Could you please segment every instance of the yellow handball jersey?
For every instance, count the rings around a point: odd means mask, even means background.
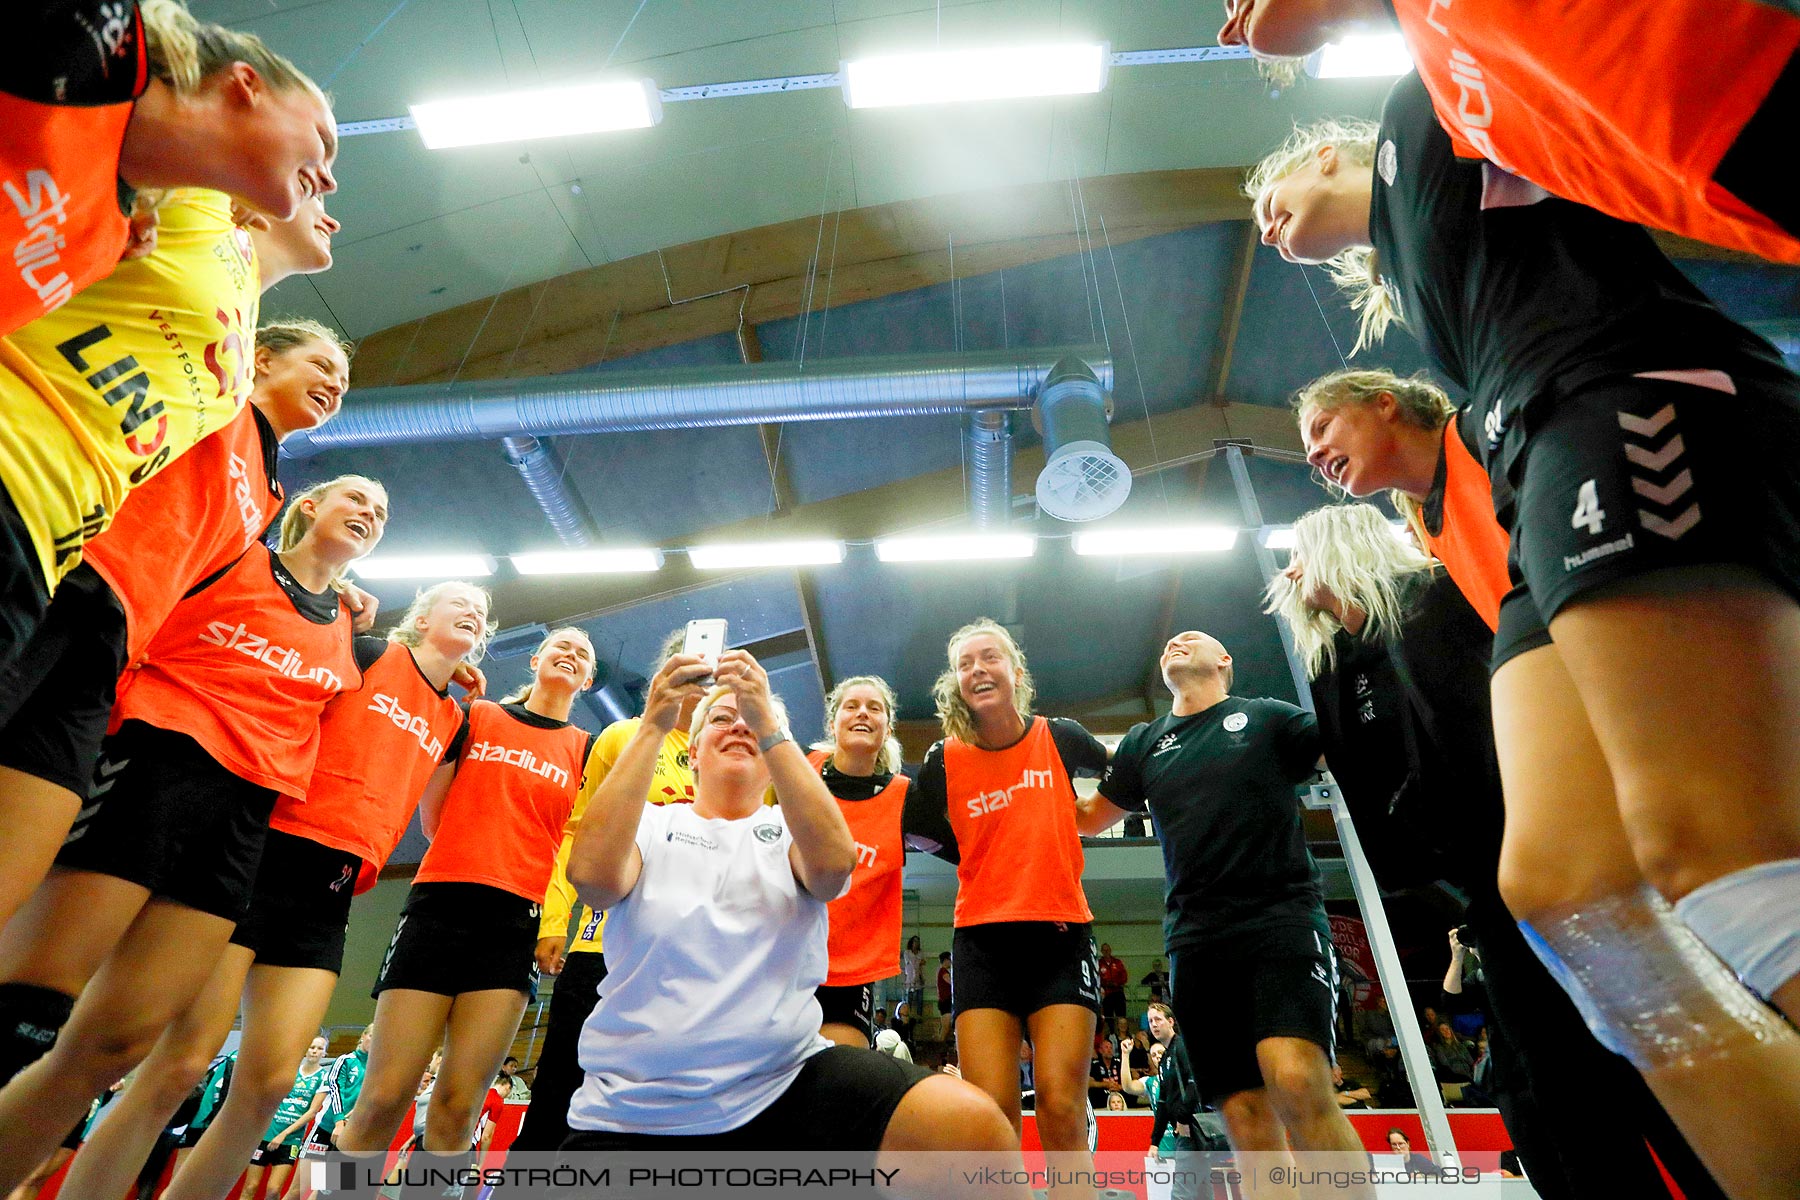
[[[182,190],[160,209],[156,251],[143,259],[126,262],[58,308],[0,340],[0,400],[7,417],[0,425],[0,478],[30,533],[49,590],[80,561],[82,546],[105,529],[130,491],[238,414],[251,395],[261,276],[250,236],[232,224],[230,198],[212,191]]]
[[[579,902],[574,887],[567,881],[566,866],[575,831],[590,800],[640,726],[641,718],[631,718],[610,724],[596,739],[585,768],[583,785],[569,817],[556,858],[554,871],[541,913],[539,938],[566,937],[571,913]],[[689,732],[684,726],[667,734],[660,748],[647,800],[648,804],[693,803],[694,782],[688,754]],[[582,904],[581,923],[568,952],[600,952],[603,915]]]

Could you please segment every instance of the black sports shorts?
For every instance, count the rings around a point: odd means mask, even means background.
[[[65,577],[32,636],[0,675],[0,764],[47,781],[82,796],[86,794],[115,699],[118,678],[126,663],[127,621],[115,593],[95,571],[82,564]]]
[[[1097,948],[1088,923],[1034,922],[994,923],[955,928],[952,936],[953,1000],[956,1015],[976,1009],[1000,1009],[1022,1018],[1052,1005],[1079,1005],[1099,1014],[1101,1005]]]
[[[277,830],[269,831],[255,879],[249,909],[231,937],[232,943],[252,949],[260,966],[316,969],[337,973],[341,970],[350,908],[362,860],[359,856]]]
[[[51,597],[39,561],[35,546],[16,505],[4,485],[0,481],[0,670],[8,667],[34,636],[45,615]]]
[[[293,1142],[274,1144],[267,1141],[260,1141],[250,1156],[250,1165],[270,1168],[294,1163],[298,1156],[299,1146]]]
[[[236,923],[246,913],[276,793],[230,773],[189,736],[132,720],[104,740],[84,805],[56,860],[59,866],[114,876],[147,888],[154,895]]]
[[[908,1090],[932,1074],[918,1065],[870,1050],[834,1045],[809,1057],[792,1084],[769,1106],[736,1129],[717,1134],[675,1135],[577,1130],[563,1143],[564,1152],[713,1150],[797,1152],[874,1152],[879,1150],[891,1117]]]
[[[1174,1011],[1203,1099],[1212,1104],[1238,1092],[1261,1088],[1265,1085],[1256,1055],[1257,1043],[1271,1037],[1299,1038],[1319,1045],[1329,1061],[1335,1054],[1335,1007],[1339,988],[1336,957],[1328,936],[1314,927],[1284,926],[1189,948],[1172,949],[1169,956]]]
[[[1591,386],[1536,413],[1507,474],[1512,489],[1510,569],[1515,586],[1502,603],[1494,666],[1546,640],[1546,628],[1563,607],[1584,594],[1661,569],[1724,564],[1748,567],[1785,592],[1800,599],[1800,484],[1792,465],[1800,456],[1800,379],[1738,376],[1707,371],[1682,373],[1683,379],[1628,377]]]
[[[539,922],[539,905],[499,888],[473,883],[433,882],[413,885],[370,995],[375,996],[394,987],[452,996],[475,991],[510,989],[534,996],[539,974],[535,956]]]
[[[872,983],[838,986],[821,985],[815,993],[823,1014],[822,1023],[848,1025],[862,1033],[872,1048],[874,1035],[873,1022],[874,997]]]

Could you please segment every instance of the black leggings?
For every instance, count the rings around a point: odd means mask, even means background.
[[[528,1108],[512,1149],[555,1152],[571,1133],[566,1121],[570,1101],[585,1077],[577,1057],[579,1034],[596,1001],[596,989],[608,972],[602,953],[582,951],[567,955],[552,993],[547,1031],[539,1057]]]

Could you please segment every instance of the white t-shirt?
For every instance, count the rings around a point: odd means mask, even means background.
[[[646,807],[635,838],[644,863],[633,891],[609,910],[606,928],[607,975],[580,1036],[577,1057],[587,1076],[569,1104],[570,1128],[685,1135],[726,1132],[749,1122],[788,1089],[808,1058],[831,1044],[818,1034],[823,1015],[814,995],[828,971],[826,902],[808,895],[794,877],[787,855],[793,842],[779,807],[764,807],[739,820],[700,818],[689,804]]]

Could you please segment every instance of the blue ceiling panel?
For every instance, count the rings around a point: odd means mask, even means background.
[[[1690,260],[1679,264],[1686,275],[1732,318],[1745,322],[1780,320],[1791,321],[1800,316],[1800,272],[1791,267],[1762,264],[1743,264],[1712,261]]]
[[[1259,246],[1248,290],[1228,387],[1229,399],[1265,405],[1286,406],[1295,391],[1313,379],[1345,366],[1343,355],[1355,368],[1384,367],[1406,376],[1427,367],[1424,355],[1409,332],[1394,326],[1381,344],[1349,358],[1357,337],[1357,319],[1323,269],[1286,264],[1272,248]]]

